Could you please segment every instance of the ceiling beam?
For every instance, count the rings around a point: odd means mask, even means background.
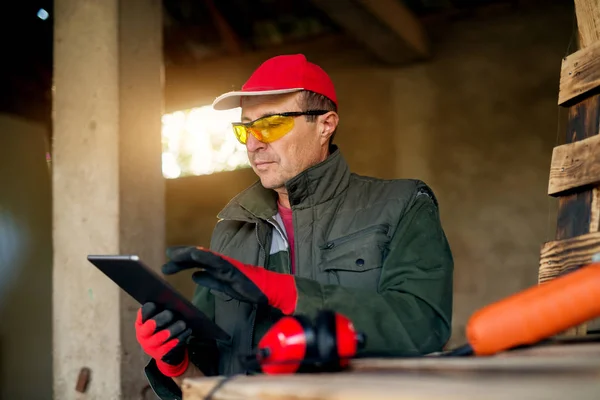
[[[368,48],[376,57],[387,64],[398,65],[418,60],[427,59],[430,55],[430,46],[423,27],[415,15],[398,0],[312,0],[313,4],[323,11],[348,34]]]

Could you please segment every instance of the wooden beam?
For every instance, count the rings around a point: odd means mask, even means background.
[[[578,26],[580,48],[585,48],[600,40],[600,6],[597,0],[575,0],[575,9]]]
[[[557,230],[556,235],[557,240],[570,238],[590,232],[591,212],[591,208],[593,193],[591,190],[579,190],[572,194],[559,197]],[[569,107],[566,137],[566,143],[573,143],[593,136],[598,134],[600,125],[600,95],[595,95],[581,101],[577,104]]]
[[[563,59],[560,78],[559,99],[558,104],[563,105],[576,98],[590,92],[600,86],[600,41],[596,41],[589,47],[580,50]]]
[[[600,135],[593,136],[573,143],[561,145],[554,148],[551,162],[548,195],[557,196],[568,190],[585,187],[594,184],[600,183]]]
[[[216,7],[213,0],[204,0],[217,27],[221,40],[229,55],[238,55],[242,54],[242,43],[228,23]]]
[[[398,0],[311,0],[314,5],[326,13],[336,23],[351,36],[366,47],[383,62],[394,65],[398,65],[427,58],[430,54],[430,47],[423,28],[417,18]]]
[[[591,221],[591,216],[592,192],[588,190],[565,196],[559,197],[559,210],[557,220],[557,224],[556,239],[558,240],[571,238],[588,233]]]
[[[600,253],[600,232],[594,232],[568,239],[548,242],[543,245],[541,251],[539,277],[539,283],[547,281],[559,275],[592,262],[592,257],[596,254]]]
[[[429,56],[429,44],[424,30],[419,20],[400,1],[394,0],[358,0],[364,7],[388,26],[393,31],[407,42],[409,46],[416,50],[416,52],[425,56]]]

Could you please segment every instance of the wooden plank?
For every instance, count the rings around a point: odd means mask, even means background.
[[[600,84],[600,41],[596,41],[589,47],[579,50],[563,59],[560,76],[558,105],[564,105],[568,102],[597,88]]]
[[[574,0],[579,36],[580,47],[583,48],[587,47],[600,40],[600,7],[597,0]]]
[[[559,355],[552,357],[522,357],[438,358],[429,358],[398,360],[359,360],[363,364],[370,364],[370,368],[330,374],[303,374],[272,376],[261,375],[253,376],[236,376],[228,380],[222,377],[191,378],[184,381],[182,389],[184,400],[204,400],[211,391],[213,400],[255,399],[266,400],[278,399],[309,400],[371,399],[376,400],[392,399],[405,400],[457,399],[474,400],[506,400],[510,399],[547,400],[570,398],[574,396],[578,399],[596,399],[600,390],[600,358],[587,355],[591,351],[598,355],[599,345],[590,346],[583,357]]]
[[[579,267],[592,262],[592,258],[595,254],[600,253],[600,232],[595,232],[568,239],[548,242],[543,245],[541,251],[539,275],[539,283],[543,282],[556,277],[565,272]]]
[[[540,400],[562,400],[574,397],[579,400],[597,400],[600,389],[600,381],[597,377],[569,375],[565,376],[521,376],[517,375],[499,376],[492,374],[470,376],[459,373],[447,376],[402,373],[404,374],[314,375],[299,375],[279,377],[265,376],[238,376],[226,382],[212,394],[211,400],[363,400],[445,400],[512,400],[517,399]],[[187,381],[182,385],[183,400],[205,400],[212,389],[222,378],[202,378]]]
[[[522,372],[537,372],[542,373],[578,370],[584,372],[596,373],[600,368],[600,342],[582,343],[541,345],[528,348],[504,352],[491,357],[442,357],[398,358],[380,358],[351,360],[351,372],[383,372],[420,371],[445,372],[455,372],[459,371],[472,372],[501,371],[509,373]]]
[[[562,145],[554,148],[552,156],[548,189],[548,194],[552,196],[557,196],[569,190],[580,188],[585,188],[600,183],[600,134],[595,136],[572,143]]]
[[[303,374],[272,376],[235,376],[230,379],[219,377],[189,378],[184,381],[182,389],[184,400],[201,400],[211,394],[213,400],[254,399],[266,400],[277,399],[302,400],[377,399],[428,399],[473,399],[502,400],[516,398],[526,398],[532,400],[561,399],[575,395],[579,399],[596,399],[600,386],[600,342],[563,339],[557,342],[503,353],[490,357],[444,357],[352,359],[350,370],[331,374]]]
[[[364,5],[361,1],[351,0],[312,0],[313,4],[324,12],[350,36],[370,50],[379,60],[392,65],[399,65],[429,57],[429,45],[426,41],[420,23],[416,18],[401,2],[386,0],[380,6],[374,1],[365,0]],[[386,15],[382,19],[377,15],[382,15],[387,7],[394,7],[387,10],[396,14]],[[402,22],[406,26],[401,26]]]

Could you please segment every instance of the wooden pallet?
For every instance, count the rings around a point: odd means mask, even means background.
[[[539,274],[539,283],[553,279],[569,271],[591,262],[593,254],[600,253],[600,137],[600,33],[600,5],[597,0],[574,0],[577,23],[579,49],[562,60],[558,105],[568,110],[568,118],[565,144],[555,147],[553,151],[548,186],[548,195],[558,198],[558,206],[556,240],[543,245],[541,251]],[[583,325],[568,332],[574,335],[586,335],[588,326]]]

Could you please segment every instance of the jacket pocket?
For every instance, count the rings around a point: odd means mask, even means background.
[[[342,286],[349,287],[376,290],[378,286],[380,274],[389,240],[388,236],[389,226],[382,224],[368,227],[341,237],[329,241],[320,247],[321,253],[321,269],[330,275],[330,280]]]

